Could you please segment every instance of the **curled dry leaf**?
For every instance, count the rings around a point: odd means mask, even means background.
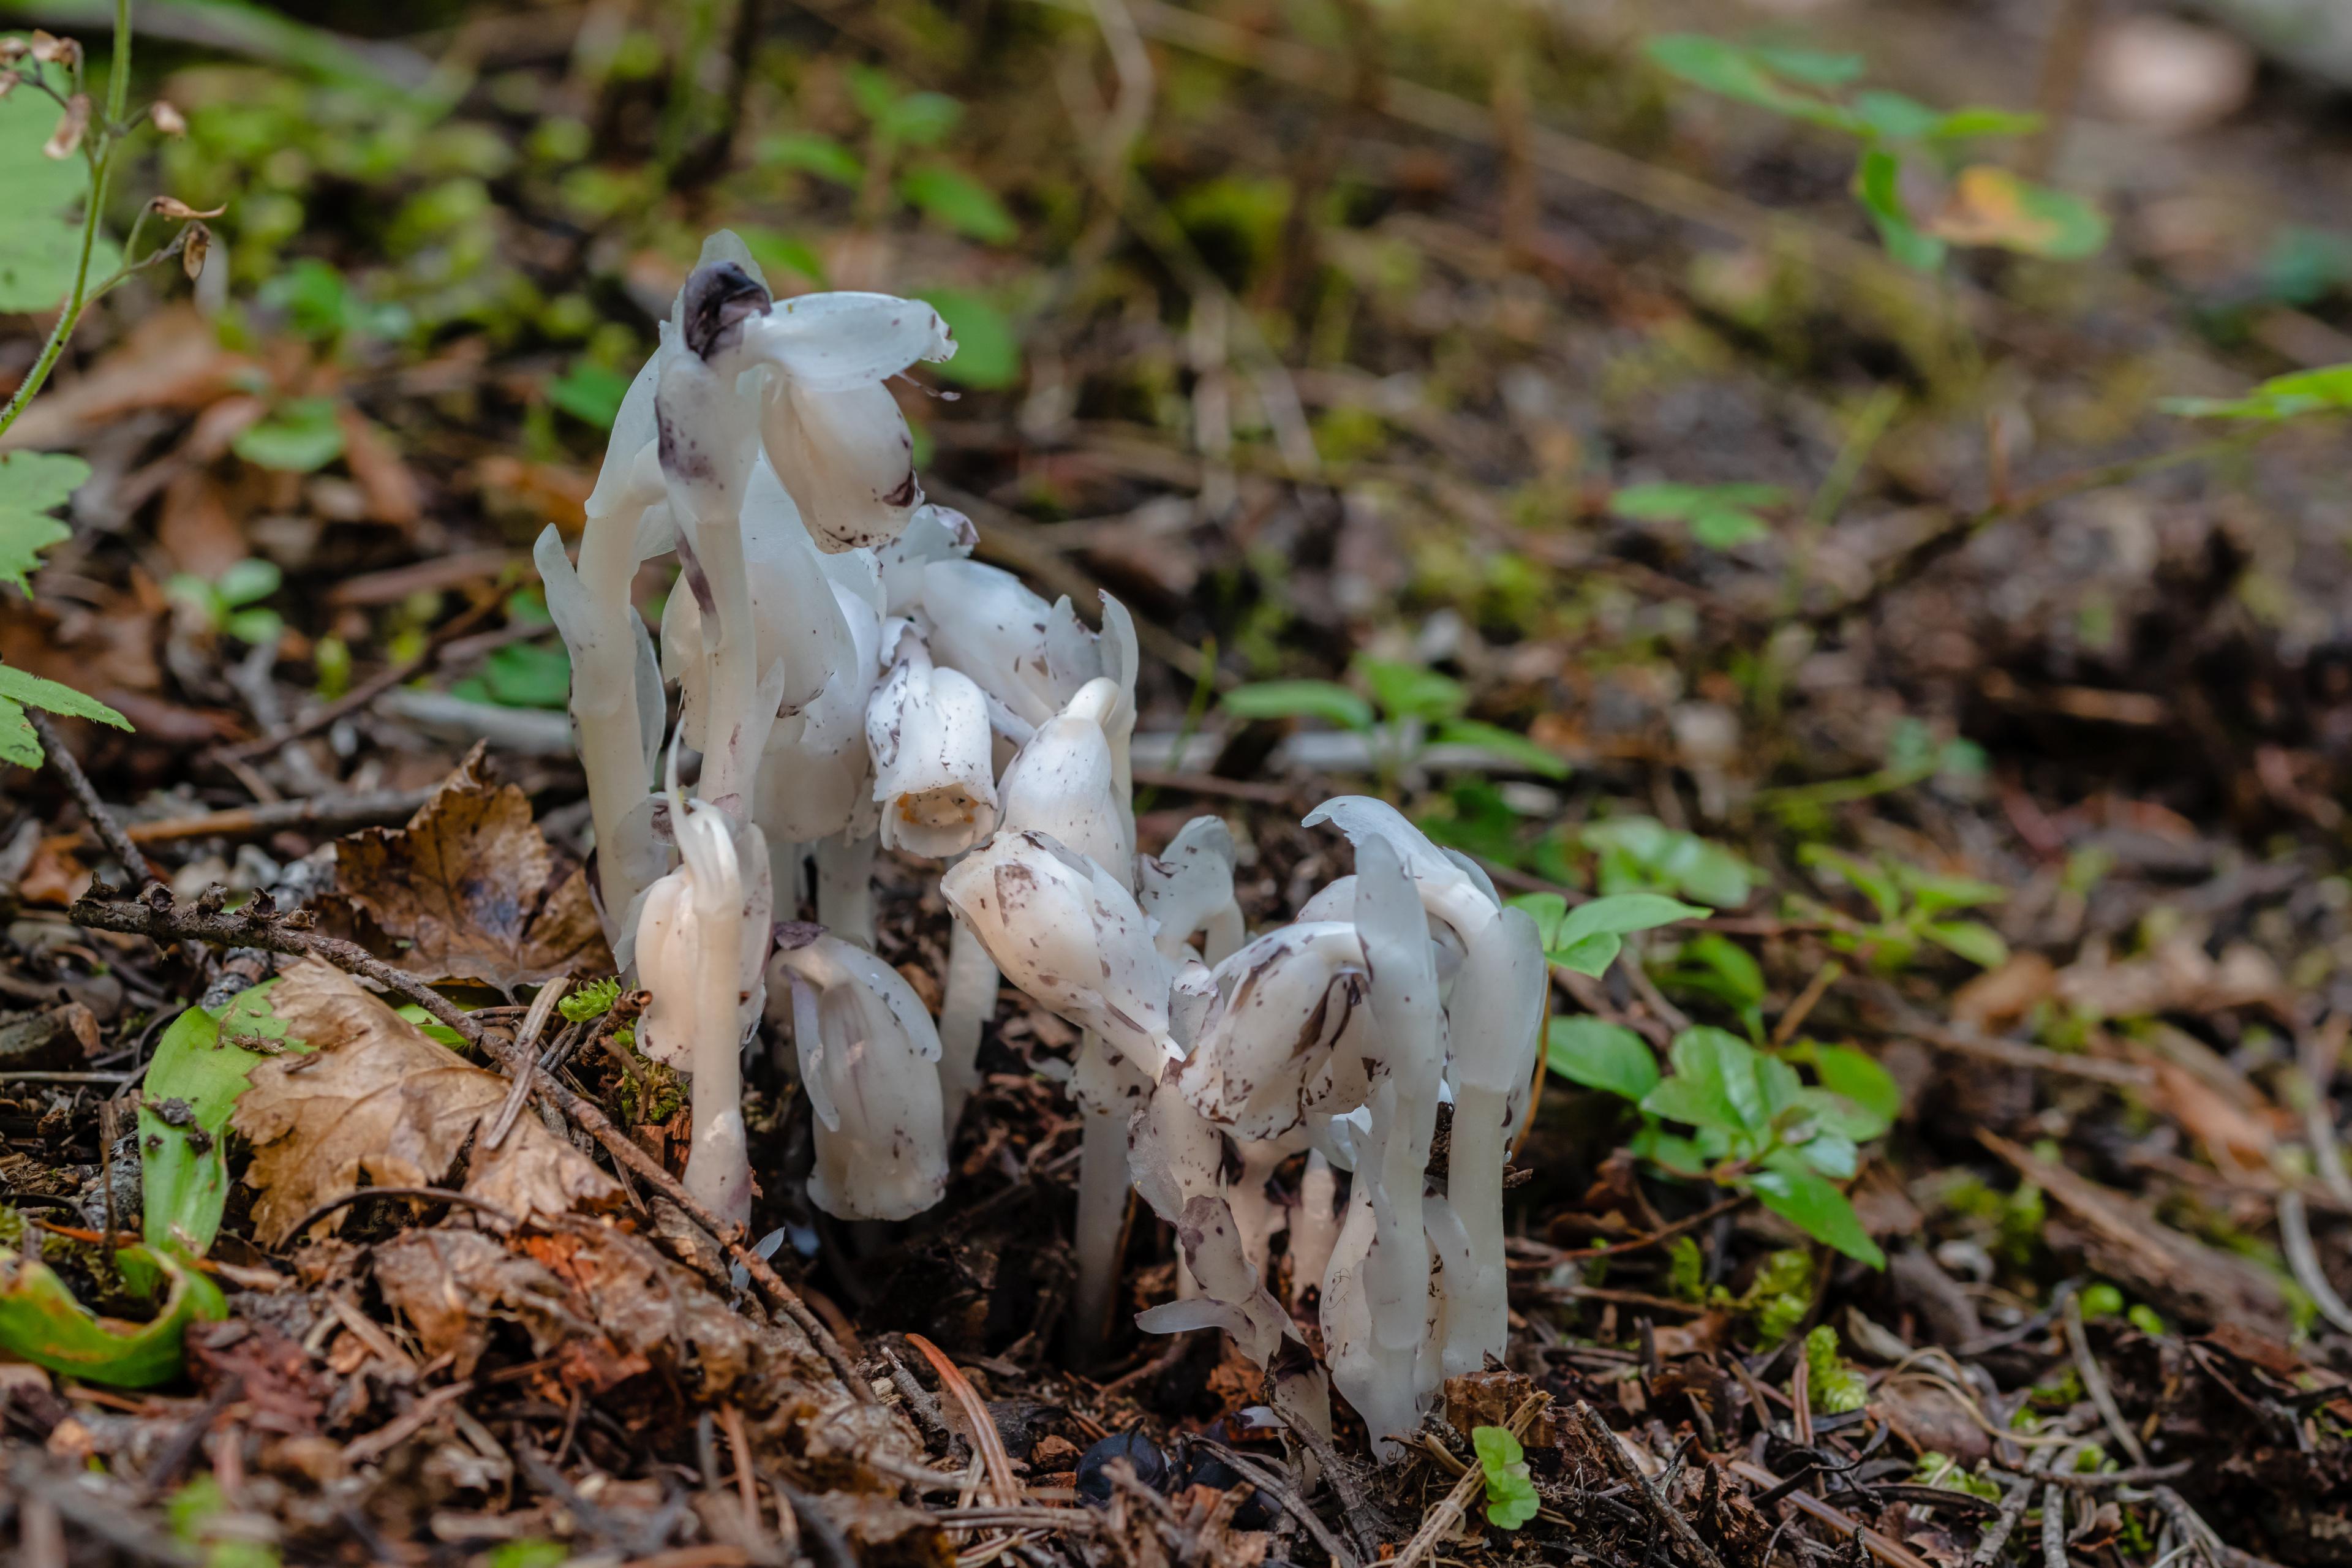
[[[480,1123],[496,1116],[507,1095],[508,1079],[467,1063],[431,1039],[342,973],[319,961],[305,961],[288,971],[272,997],[273,1011],[315,1055],[273,1058],[257,1066],[229,1124],[256,1147],[247,1180],[260,1191],[253,1213],[257,1237],[266,1246],[278,1245],[318,1205],[357,1191],[363,1174],[375,1185],[434,1185],[449,1170]],[[606,1204],[619,1197],[618,1186],[579,1151],[526,1115],[496,1151],[475,1150],[464,1191],[520,1220],[547,1220],[580,1205]]]
[[[515,785],[492,786],[481,773],[484,748],[478,745],[403,829],[367,829],[338,842],[337,863],[341,897],[362,909],[387,934],[408,942],[391,961],[429,980],[471,980],[506,992],[571,972],[610,973],[614,967],[580,867],[557,880],[553,857],[533,819],[527,795]]]

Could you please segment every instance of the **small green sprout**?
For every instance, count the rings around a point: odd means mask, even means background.
[[[1810,1402],[1816,1413],[1839,1414],[1860,1409],[1867,1403],[1868,1390],[1865,1376],[1842,1358],[1837,1330],[1827,1324],[1818,1325],[1808,1333],[1805,1342]]]
[[[608,977],[583,985],[557,1002],[557,1011],[566,1021],[576,1024],[589,1022],[608,1013],[620,995],[620,984],[617,977]]]
[[[1520,1442],[1506,1428],[1484,1425],[1473,1430],[1473,1443],[1485,1476],[1487,1520],[1496,1527],[1516,1531],[1534,1517],[1541,1505]]]

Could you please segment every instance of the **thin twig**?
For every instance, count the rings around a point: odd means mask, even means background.
[[[958,1402],[973,1430],[973,1439],[1001,1503],[1008,1508],[1021,1505],[1022,1493],[993,1418],[968,1379],[940,1349],[920,1334],[908,1333],[905,1340],[929,1361],[942,1384]]]
[[[2137,1465],[2146,1466],[2148,1458],[2138,1438],[2125,1419],[2102,1367],[2091,1351],[2078,1292],[2068,1296],[2064,1303],[2063,1318],[2065,1332],[2079,1375],[2088,1395],[2106,1428]]]
[[[467,1206],[493,1217],[510,1230],[520,1227],[518,1220],[505,1209],[467,1193],[436,1186],[421,1185],[414,1186],[380,1186],[362,1188],[318,1205],[285,1234],[299,1237],[322,1219],[340,1209],[370,1198],[401,1198]]]
[[[2070,1568],[2065,1548],[2066,1532],[2064,1494],[2055,1485],[2044,1485],[2042,1496],[2042,1541],[2044,1568]]]
[[[1587,1401],[1578,1400],[1574,1407],[1575,1417],[1588,1442],[1614,1479],[1633,1489],[1658,1525],[1662,1527],[1685,1558],[1701,1568],[1722,1568],[1720,1558],[1707,1546],[1684,1515],[1665,1497],[1662,1489],[1633,1462],[1616,1436]]]
[[[24,710],[40,739],[47,762],[66,780],[89,823],[133,881],[142,885],[156,880],[149,862],[106,805],[65,743],[56,725],[39,710],[28,707]]]
[[[1256,1487],[1273,1496],[1289,1514],[1293,1515],[1340,1568],[1359,1568],[1360,1560],[1342,1540],[1326,1525],[1291,1486],[1255,1458],[1212,1439],[1195,1438],[1195,1445],[1225,1460],[1234,1469]]]
[[[2277,1204],[2277,1218],[2282,1245],[2293,1275],[2323,1316],[2338,1330],[2352,1333],[2352,1311],[2325,1276],[2310,1230],[2304,1197],[2300,1192],[2290,1188],[2280,1194]]]

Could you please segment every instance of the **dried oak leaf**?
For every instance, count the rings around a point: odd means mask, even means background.
[[[478,744],[403,829],[366,829],[338,841],[336,860],[340,895],[366,912],[383,931],[408,943],[392,962],[431,981],[470,980],[508,992],[573,971],[610,973],[614,965],[604,940],[583,867],[557,879],[554,859],[532,816],[527,795],[514,784],[493,786],[480,771],[485,748]]]
[[[376,1185],[433,1185],[448,1171],[481,1123],[496,1116],[508,1093],[508,1079],[462,1061],[331,965],[310,959],[289,969],[272,996],[272,1007],[291,1036],[313,1046],[313,1055],[276,1057],[257,1066],[229,1124],[256,1148],[247,1180],[260,1192],[253,1211],[257,1239],[274,1247],[320,1205],[357,1191],[363,1173]],[[609,1204],[620,1195],[615,1183],[532,1115],[524,1114],[495,1152],[474,1147],[465,1191],[520,1221],[551,1217],[582,1205]]]

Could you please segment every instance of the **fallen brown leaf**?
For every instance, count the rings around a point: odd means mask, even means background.
[[[318,1205],[358,1190],[362,1173],[375,1185],[433,1185],[449,1170],[480,1123],[496,1116],[509,1086],[504,1078],[462,1061],[341,972],[315,959],[294,965],[279,983],[271,1003],[291,1037],[310,1043],[316,1055],[278,1057],[257,1066],[230,1123],[257,1151],[247,1178],[260,1193],[253,1210],[257,1237],[266,1247],[279,1244]],[[497,1151],[474,1150],[465,1191],[520,1221],[547,1220],[578,1206],[616,1200],[618,1186],[578,1151],[529,1114],[520,1117]]]
[[[346,837],[336,846],[340,896],[362,909],[385,933],[408,942],[391,961],[429,980],[470,980],[507,992],[572,972],[610,973],[614,967],[580,867],[556,881],[553,857],[533,819],[527,795],[515,785],[492,786],[481,773],[483,747],[479,745],[402,829],[369,829]]]

